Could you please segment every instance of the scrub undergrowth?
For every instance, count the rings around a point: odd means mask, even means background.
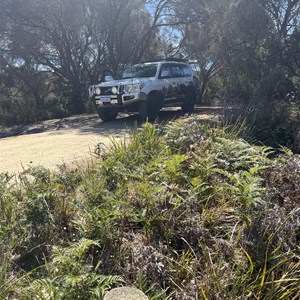
[[[276,156],[272,148],[252,145],[242,138],[243,125],[227,126],[200,123],[195,117],[170,122],[163,127],[156,124],[145,123],[142,127],[133,129],[129,139],[121,142],[112,141],[111,147],[98,149],[99,162],[84,168],[70,170],[63,165],[55,174],[44,168],[32,168],[18,175],[1,174],[0,182],[0,299],[102,299],[106,291],[115,286],[130,285],[140,288],[152,299],[172,299],[177,300],[196,299],[298,299],[300,288],[300,219],[299,198],[300,158],[284,149]]]

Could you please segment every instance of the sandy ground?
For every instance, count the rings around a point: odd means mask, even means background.
[[[106,143],[108,142],[108,137],[100,137],[94,134],[87,135],[81,134],[80,130],[66,130],[60,133],[54,132],[49,132],[31,135],[5,138],[0,141],[1,156],[0,157],[0,171],[8,171],[10,172],[19,171],[30,166],[35,166],[42,165],[46,167],[53,167],[54,165],[63,163],[68,164],[76,160],[82,159],[89,156],[93,151],[98,141]]]
[[[87,162],[93,158],[95,149],[99,143],[108,145],[112,138],[119,139],[125,137],[129,129],[134,127],[135,122],[140,125],[137,115],[121,115],[116,121],[103,123],[96,114],[71,117],[59,120],[51,120],[38,123],[22,128],[11,128],[1,129],[0,137],[0,172],[7,172],[11,173],[20,172],[30,166],[44,166],[50,168],[54,168],[58,165],[65,164],[69,165]],[[219,109],[205,108],[200,108],[195,111],[200,119],[213,119],[217,114]],[[175,109],[161,112],[161,119],[163,123],[180,115]]]
[[[113,122],[102,123],[97,115],[86,115],[84,116],[79,116],[62,120],[53,120],[28,127],[22,129],[18,128],[4,133],[11,136],[0,138],[0,172],[20,172],[31,166],[44,166],[52,169],[62,164],[70,165],[84,162],[92,159],[98,144],[101,143],[108,145],[112,138],[124,138],[129,128],[132,127],[132,120],[128,117],[124,119],[121,118]]]

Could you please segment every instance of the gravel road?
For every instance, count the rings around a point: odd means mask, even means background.
[[[54,120],[44,121],[25,127],[1,128],[0,135],[0,172],[4,172],[15,173],[20,172],[30,166],[43,166],[54,169],[58,165],[65,163],[69,165],[88,162],[93,156],[96,146],[100,143],[109,144],[111,137],[118,139],[124,138],[129,129],[134,127],[135,121],[140,126],[137,115],[120,115],[116,121],[103,123],[96,114],[89,114]],[[215,118],[219,112],[219,108],[197,108],[195,113],[203,120]],[[161,112],[160,119],[162,123],[175,118],[181,115],[176,109],[169,109]]]

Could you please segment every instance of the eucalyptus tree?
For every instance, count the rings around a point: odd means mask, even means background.
[[[38,70],[53,72],[61,81],[65,81],[71,88],[71,108],[73,112],[82,112],[84,108],[82,99],[84,85],[82,81],[85,76],[88,60],[86,57],[90,42],[85,25],[86,18],[83,4],[79,0],[71,1],[67,1],[51,0],[46,2],[42,1],[30,1],[17,0],[15,1],[6,1],[4,13],[9,25],[9,30],[6,37],[8,42],[7,49],[7,56],[10,58],[14,57],[13,68],[18,71],[28,65],[33,69]]]
[[[297,52],[298,33],[300,21],[299,0],[217,0],[208,1],[196,0],[176,0],[176,14],[178,21],[188,25],[185,40],[183,44],[183,51],[187,57],[197,58],[201,64],[202,82],[201,95],[205,90],[206,83],[217,74],[222,74],[221,78],[230,93],[241,91],[236,96],[243,97],[246,102],[252,97],[252,91],[256,89],[261,93],[265,93],[263,98],[268,99],[273,93],[266,94],[265,83],[276,79],[276,67],[297,74],[299,67]],[[257,98],[262,98],[260,94]]]
[[[242,68],[244,72],[252,72],[253,68],[252,65],[255,61],[254,54],[260,40],[263,39],[266,33],[266,25],[267,21],[265,12],[255,1],[233,0],[208,1],[200,0],[178,0],[176,7],[178,22],[182,21],[188,25],[185,39],[182,50],[188,58],[198,59],[200,67],[201,77],[200,102],[204,94],[208,83],[218,75],[219,83],[225,79],[224,85],[229,88],[233,81],[237,82],[237,75]]]
[[[272,54],[276,59],[274,61],[282,66],[290,75],[300,77],[300,54],[299,52],[300,38],[299,34],[300,30],[300,0],[266,0],[262,1],[270,18],[272,27],[270,31],[271,31],[273,43],[271,48]]]
[[[55,74],[56,81],[60,85],[59,92],[69,97],[70,109],[73,113],[84,113],[84,102],[87,97],[87,86],[97,81],[103,68],[107,66],[116,71],[122,64],[138,62],[143,59],[158,57],[157,49],[153,47],[153,43],[161,43],[158,37],[161,18],[171,0],[162,0],[158,1],[144,0],[51,0],[47,1],[39,0],[4,0],[1,4],[0,19],[6,21],[0,24],[1,36],[1,43],[5,43],[5,47],[1,47],[1,59],[16,73],[25,68],[33,73],[45,71]],[[25,75],[23,79],[26,85],[30,85],[33,80],[29,80],[30,76]],[[40,92],[35,91],[38,98]]]
[[[176,0],[174,6],[178,23],[186,24],[185,38],[182,44],[181,52],[187,57],[198,59],[201,67],[201,85],[200,98],[204,97],[208,85],[218,99],[229,108],[236,108],[235,115],[241,115],[248,120],[249,124],[260,130],[260,136],[269,140],[271,130],[277,131],[277,141],[284,143],[288,141],[291,132],[300,118],[299,100],[300,80],[300,57],[299,53],[300,37],[300,0],[213,0],[209,1],[199,0]]]

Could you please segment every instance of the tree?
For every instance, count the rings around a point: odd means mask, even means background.
[[[188,58],[198,58],[201,68],[201,86],[200,99],[204,96],[208,86],[214,88],[214,95],[232,111],[234,107],[236,116],[246,118],[250,127],[254,127],[260,130],[260,137],[266,140],[271,138],[285,144],[290,138],[290,132],[297,122],[295,116],[300,115],[296,105],[299,100],[299,63],[300,59],[299,50],[300,7],[299,0],[214,0],[210,1],[192,0],[177,0],[174,7],[178,23],[186,24],[185,38],[182,44],[181,52]]]
[[[6,22],[6,29],[2,28],[1,42],[6,44],[0,51],[1,59],[15,71],[26,66],[36,70],[53,72],[59,80],[69,87],[70,109],[72,113],[84,113],[84,103],[87,96],[87,89],[88,85],[95,82],[99,79],[102,69],[109,65],[116,72],[121,65],[138,62],[147,56],[154,57],[156,49],[149,45],[157,38],[160,17],[170,0],[162,0],[158,2],[151,14],[146,6],[150,3],[145,0],[88,0],[84,1],[76,0],[50,0],[46,2],[42,0],[18,0],[14,1],[6,0],[1,3],[1,16]],[[39,104],[38,93],[34,90]],[[27,81],[27,86],[32,81]]]

